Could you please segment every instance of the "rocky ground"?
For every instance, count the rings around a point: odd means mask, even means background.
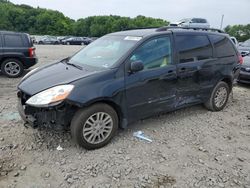
[[[182,188],[189,187],[241,187],[250,188],[250,87],[246,85],[241,85],[234,88],[233,93],[227,106],[223,111],[214,113],[208,111],[200,105],[176,111],[141,121],[131,125],[127,130],[121,130],[108,146],[97,150],[90,151],[80,148],[73,143],[69,132],[58,132],[50,130],[25,128],[16,110],[16,86],[20,79],[8,79],[0,74],[0,188],[11,187],[37,188],[50,187],[75,187],[107,188],[116,187],[134,188],[147,187],[159,188],[170,187]],[[37,66],[71,55],[81,48],[80,46],[37,46],[37,54],[40,60]],[[153,140],[151,144],[133,137],[133,133],[140,130]]]

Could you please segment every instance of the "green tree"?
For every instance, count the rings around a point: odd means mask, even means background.
[[[225,30],[230,36],[234,36],[235,37],[241,42],[246,41],[244,40],[250,39],[250,24],[246,24],[248,25],[236,25],[230,26],[230,25],[225,28]]]
[[[30,6],[26,5],[16,5],[6,0],[0,0],[0,30],[9,30],[23,32],[27,32],[31,34],[50,35],[65,35],[88,36],[92,36],[99,37],[104,35],[108,33],[135,28],[152,27],[158,27],[163,26],[168,24],[166,20],[152,18],[143,16],[138,16],[134,18],[124,17],[114,15],[106,16],[93,16],[85,18],[80,19],[76,21],[69,18],[65,16],[60,12],[47,9],[38,8],[34,8]]]

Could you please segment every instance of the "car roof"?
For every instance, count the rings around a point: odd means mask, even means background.
[[[153,35],[157,35],[171,33],[186,33],[205,34],[213,34],[224,35],[228,35],[222,31],[218,29],[208,28],[190,28],[174,27],[170,27],[166,26],[166,27],[157,28],[143,29],[139,29],[122,31],[109,34],[109,35],[126,36],[133,36],[144,37]]]
[[[130,36],[134,36],[143,37],[154,34],[156,32],[156,28],[152,28],[154,29],[140,29],[130,30],[122,31],[109,34],[111,35]]]
[[[25,33],[23,33],[11,31],[6,31],[0,30],[0,34],[21,34],[21,35],[23,34],[28,35]]]

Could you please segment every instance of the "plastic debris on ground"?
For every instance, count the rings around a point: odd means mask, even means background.
[[[138,138],[142,140],[144,140],[151,143],[152,141],[153,140],[149,138],[141,131],[136,131],[138,132],[134,132],[133,135],[133,136]]]
[[[62,151],[64,149],[59,145],[57,148],[58,151]]]

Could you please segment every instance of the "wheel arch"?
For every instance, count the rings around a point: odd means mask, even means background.
[[[87,108],[95,104],[102,103],[106,104],[113,108],[117,114],[119,122],[119,128],[126,128],[127,126],[127,121],[125,113],[125,110],[118,104],[114,101],[108,98],[100,98],[88,102],[88,103],[83,104],[75,103],[71,101],[70,103],[78,109]]]
[[[10,59],[16,59],[22,63],[23,64],[22,58],[19,56],[5,56],[1,58],[0,61],[0,66],[5,60]]]
[[[232,91],[233,83],[232,78],[228,77],[226,77],[220,80],[221,81],[222,81],[228,84],[230,92]]]
[[[98,103],[103,103],[108,105],[114,109],[117,114],[119,122],[119,127],[122,128],[124,127],[123,124],[124,113],[119,105],[114,102],[114,101],[107,99],[99,99],[93,102],[88,104],[87,107],[90,106],[91,106]]]

